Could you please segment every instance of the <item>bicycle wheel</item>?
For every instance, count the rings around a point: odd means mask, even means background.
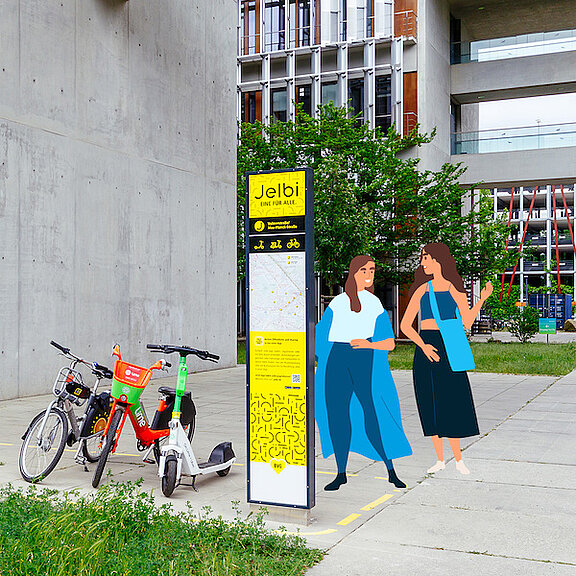
[[[176,486],[177,466],[177,458],[172,454],[166,458],[164,473],[164,475],[162,478],[162,491],[165,497],[169,497],[171,496]]]
[[[38,482],[42,480],[52,472],[62,456],[68,435],[68,420],[64,412],[56,407],[52,407],[49,413],[41,435],[39,435],[46,411],[39,413],[32,421],[24,437],[19,456],[19,466],[22,477],[29,482]]]
[[[97,488],[100,482],[107,460],[116,440],[116,433],[123,414],[122,410],[117,409],[113,414],[109,429],[104,441],[92,482],[92,487]]]
[[[93,463],[97,462],[99,460],[102,449],[100,448],[101,432],[83,440],[82,451],[84,456],[88,462]]]

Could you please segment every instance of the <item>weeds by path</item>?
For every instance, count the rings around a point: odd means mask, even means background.
[[[471,343],[476,366],[475,372],[522,374],[564,376],[576,368],[576,343],[556,344],[511,342],[507,343],[497,342]],[[414,344],[398,344],[393,352],[389,356],[391,369],[411,370],[414,353]]]
[[[504,343],[500,342],[471,343],[475,360],[477,372],[543,375],[564,376],[576,368],[576,343],[555,344],[533,343],[522,344],[517,342]],[[394,351],[389,354],[390,367],[394,370],[412,370],[412,365],[414,353],[414,344],[398,343]],[[238,344],[238,365],[246,362],[245,342],[241,340]]]
[[[0,576],[110,576],[136,574],[144,576],[218,576],[222,575],[283,576],[299,575],[322,558],[322,551],[306,548],[303,539],[285,534],[267,532],[262,515],[256,515],[243,520],[238,516],[231,522],[205,514],[198,518],[190,511],[176,514],[169,505],[155,507],[153,497],[140,491],[137,484],[111,483],[103,486],[95,495],[80,496],[76,493],[59,494],[55,491],[30,488],[26,491],[6,487],[0,490]]]

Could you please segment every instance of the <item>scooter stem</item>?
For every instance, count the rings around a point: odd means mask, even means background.
[[[174,419],[180,419],[181,413],[181,399],[184,394],[186,389],[187,379],[187,371],[186,356],[180,356],[179,367],[176,390],[176,395],[172,417]]]

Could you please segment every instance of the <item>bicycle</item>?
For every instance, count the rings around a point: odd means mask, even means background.
[[[195,480],[197,475],[206,474],[213,472],[222,477],[227,475],[236,459],[231,442],[224,442],[217,445],[212,451],[207,461],[203,462],[197,460],[191,445],[191,438],[186,436],[183,426],[183,412],[181,412],[181,401],[192,393],[186,391],[188,368],[186,358],[191,354],[201,359],[215,362],[219,360],[219,356],[212,354],[207,351],[201,351],[187,346],[148,344],[147,348],[153,351],[167,354],[178,353],[180,357],[176,393],[176,399],[169,424],[170,434],[168,441],[162,446],[160,457],[158,474],[161,478],[163,494],[169,498],[178,484],[179,486],[182,473],[192,477],[192,486],[195,490]]]
[[[160,402],[151,425],[149,424],[145,409],[140,398],[151,378],[153,370],[167,369],[172,365],[164,359],[160,360],[148,369],[122,361],[120,346],[115,346],[113,352],[117,358],[114,368],[111,395],[113,402],[108,420],[101,438],[102,452],[92,480],[92,486],[97,489],[110,454],[115,452],[126,420],[128,417],[136,434],[138,450],[145,452],[143,461],[150,463],[154,461],[149,456],[152,451],[157,464],[160,459],[160,443],[169,436],[170,430],[168,425],[176,397],[176,390],[165,386],[159,387]],[[187,429],[188,439],[192,439],[194,433],[196,411],[189,392],[184,398],[182,404],[182,420]]]
[[[22,438],[23,442],[19,454],[19,469],[24,480],[33,483],[41,481],[53,471],[61,458],[66,445],[71,446],[79,440],[80,444],[73,460],[86,468],[86,461],[93,463],[99,459],[99,437],[104,429],[110,410],[110,395],[107,391],[97,394],[97,390],[102,379],[111,379],[113,374],[107,367],[94,362],[89,362],[71,353],[70,349],[51,340],[50,344],[59,350],[64,356],[70,360],[70,364],[61,368],[53,384],[53,393],[56,397],[46,409],[34,417]],[[76,369],[79,364],[87,366],[95,377],[95,381],[91,389],[85,385],[81,373]],[[79,407],[86,404],[83,414],[78,418],[74,411],[74,406]]]

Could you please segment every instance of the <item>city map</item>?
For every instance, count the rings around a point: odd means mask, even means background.
[[[306,292],[305,271],[305,253],[281,253],[272,253],[250,254],[249,259],[249,266],[250,288],[249,292],[250,306],[250,331],[306,332],[305,320],[306,316],[305,299]]]

